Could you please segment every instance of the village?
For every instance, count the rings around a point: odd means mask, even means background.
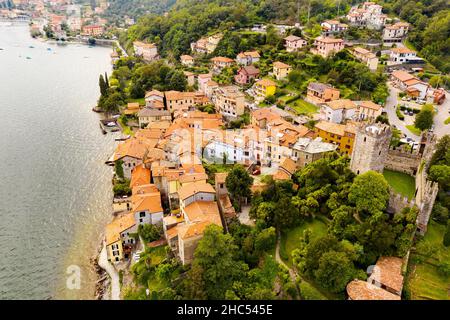
[[[285,33],[283,50],[289,54],[308,51],[326,58],[345,50],[375,73],[381,67],[385,68],[390,96],[383,105],[369,100],[353,100],[342,97],[343,93],[335,86],[317,81],[308,82],[305,96],[291,91],[284,96],[275,94],[292,81],[289,75],[294,68],[285,61],[272,61],[267,73],[258,69],[263,55],[258,50],[241,52],[234,58],[215,56],[206,61],[204,57],[214,53],[224,34],[214,33],[190,44],[191,51],[180,56],[178,63],[186,79],[189,91],[162,91],[154,89],[146,92],[143,100],[129,103],[121,108],[121,123],[116,123],[127,135],[107,163],[115,167],[114,219],[106,228],[105,246],[108,260],[121,274],[126,274],[146,249],[167,245],[173,256],[183,265],[191,265],[198,242],[209,225],[217,225],[227,230],[230,221],[237,219],[243,224],[255,225],[249,216],[250,204],[245,200],[241,209],[227,190],[227,175],[238,164],[252,177],[251,193],[264,191],[268,175],[275,181],[290,180],[295,173],[309,164],[336,152],[351,159],[350,168],[357,176],[373,170],[382,174],[385,168],[415,176],[416,187],[414,200],[392,192],[389,204],[395,213],[412,204],[420,208],[417,218],[417,233],[425,234],[438,187],[427,179],[423,165],[428,166],[436,140],[448,132],[443,120],[449,115],[448,93],[442,88],[432,86],[418,77],[426,62],[402,43],[408,33],[409,24],[399,20],[393,21],[383,14],[381,6],[367,2],[353,9],[344,17],[348,24],[335,20],[322,21],[322,35],[314,39],[305,39],[290,32],[297,26],[277,28],[281,35]],[[400,300],[406,258],[380,257],[375,267],[377,271],[369,274],[369,285],[359,279],[349,282],[346,295],[350,299]],[[382,32],[382,57],[365,44],[355,45],[342,38],[350,24]],[[432,105],[437,114],[434,125],[423,132],[407,129],[414,126],[414,117],[425,104]],[[133,44],[134,55],[148,63],[161,60],[156,44],[136,40]],[[149,242],[143,239],[145,225],[157,225],[161,235]],[[114,64],[121,60],[121,55],[115,51],[111,56]],[[254,32],[266,32],[266,25],[253,27]],[[225,73],[232,83],[219,83]],[[400,141],[393,148],[391,140],[395,138]],[[206,65],[210,72],[198,73],[198,69],[204,70]]]
[[[445,296],[446,284],[435,280],[449,277],[445,261],[427,272],[440,275],[427,278],[413,243],[429,234],[446,229],[432,220],[444,183],[429,175],[429,168],[436,164],[436,151],[449,135],[450,107],[447,79],[412,47],[407,37],[413,26],[398,17],[384,14],[382,6],[374,2],[365,2],[352,6],[348,12],[319,22],[319,31],[301,24],[254,24],[230,31],[212,30],[193,41],[178,54],[168,54],[166,44],[149,36],[118,39],[118,30],[125,30],[136,23],[132,17],[124,16],[119,28],[112,26],[105,13],[110,3],[98,0],[95,8],[62,0],[18,0],[14,10],[0,8],[0,18],[29,20],[32,36],[59,39],[81,39],[92,44],[105,40],[114,47],[110,57],[114,73],[100,76],[101,97],[94,111],[105,113],[99,124],[104,135],[118,132],[120,142],[106,164],[114,168],[112,210],[112,221],[106,226],[98,264],[109,276],[109,287],[100,290],[99,299],[171,299],[176,296],[172,289],[187,277],[192,282],[197,248],[206,234],[218,226],[225,234],[245,238],[239,248],[253,247],[256,253],[242,254],[257,271],[272,263],[282,270],[273,277],[274,293],[256,296],[238,290],[215,296],[221,299],[248,298],[386,300],[434,296],[423,288],[432,283],[441,296]],[[359,212],[373,210],[347,207],[349,191],[361,179],[379,179],[387,180],[387,198],[374,214],[387,226],[399,222],[385,237],[396,243],[377,251],[368,245],[361,251],[386,252],[372,255],[366,261],[359,250],[363,238],[352,224],[363,226],[377,224]],[[319,277],[305,265],[306,248],[318,240],[351,256],[356,265],[371,265],[360,274],[346,275],[336,289],[317,285]],[[294,224],[294,217],[283,224],[272,206],[299,213],[302,223]],[[268,247],[257,252],[256,239],[266,237]],[[233,45],[240,40],[246,49],[235,52]],[[374,183],[373,195],[386,186]],[[427,253],[433,259],[439,254],[426,247]],[[338,243],[325,237],[331,233],[340,239]],[[321,177],[318,163],[329,171]],[[423,273],[413,279],[412,269]],[[319,187],[314,189],[308,179],[314,180]],[[371,242],[384,237],[374,235]],[[206,298],[192,294],[188,298]],[[368,34],[377,40],[365,39]],[[358,31],[363,37],[354,36]]]

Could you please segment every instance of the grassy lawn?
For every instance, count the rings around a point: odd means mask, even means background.
[[[415,135],[420,136],[421,132],[421,130],[417,128],[413,125],[406,125],[406,127],[409,131]]]
[[[387,170],[383,170],[383,174],[385,178],[389,184],[394,190],[411,199],[414,197],[415,189],[415,182],[414,177],[404,173],[395,171]]]
[[[450,281],[450,276],[445,277],[438,272],[436,265],[439,261],[450,261],[450,247],[443,246],[442,242],[445,231],[445,226],[430,220],[428,230],[423,240],[433,247],[437,249],[436,253],[427,261],[412,265],[412,273],[407,281],[408,283],[411,294],[411,299],[422,299],[445,300],[449,300],[450,298],[448,293]],[[415,252],[411,258],[416,254]]]
[[[315,113],[318,111],[318,107],[312,104],[301,99],[298,99],[288,104],[288,106],[295,110],[297,113],[302,114],[310,114]]]
[[[448,118],[444,121],[444,124],[450,124],[450,117]]]
[[[138,102],[141,105],[145,105],[145,98],[142,98],[132,99],[131,98],[127,100],[127,104],[128,103]]]
[[[122,129],[123,134],[126,135],[134,135],[134,133],[130,127],[125,124],[123,120],[124,120],[122,115],[121,117],[117,118],[119,119],[117,120]]]
[[[318,238],[325,235],[327,231],[327,225],[319,219],[313,219],[310,221],[306,222],[301,225],[286,232],[281,235],[280,248],[280,254],[281,258],[285,261],[288,266],[292,267],[292,259],[291,254],[294,249],[298,248],[298,244],[299,240],[303,235],[304,230],[309,229],[312,231],[311,240]],[[284,259],[288,256],[288,260]]]

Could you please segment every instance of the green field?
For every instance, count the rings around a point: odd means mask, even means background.
[[[387,170],[387,169],[383,171],[383,175],[391,187],[397,192],[411,199],[414,197],[415,191],[415,181],[414,177],[404,173],[395,171]]]
[[[430,220],[428,230],[423,240],[432,247],[436,249],[436,251],[428,260],[414,264],[414,255],[420,255],[420,251],[411,255],[411,276],[407,279],[409,288],[411,295],[411,299],[440,300],[449,300],[450,276],[444,276],[438,272],[437,264],[440,262],[450,262],[450,247],[445,247],[442,243],[445,230],[445,226]]]
[[[315,113],[318,111],[318,107],[312,104],[301,99],[298,99],[288,104],[288,106],[295,110],[297,113],[302,114],[310,114]]]
[[[327,229],[327,225],[320,220],[316,218],[304,223],[301,225],[286,232],[282,233],[281,237],[280,246],[280,256],[291,268],[292,264],[292,259],[291,255],[292,251],[298,248],[299,239],[303,236],[304,230],[309,229],[312,231],[311,240],[321,237],[326,235]],[[284,259],[288,256],[288,260]]]
[[[421,132],[421,130],[417,128],[413,125],[406,125],[406,127],[409,131],[415,135],[420,136]]]

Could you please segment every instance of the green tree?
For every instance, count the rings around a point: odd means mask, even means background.
[[[374,214],[382,211],[386,208],[389,197],[389,186],[383,175],[377,172],[369,171],[356,177],[350,189],[348,196],[349,201],[355,205],[358,212],[366,212],[370,214]]]
[[[144,241],[148,243],[149,242],[155,241],[160,239],[162,235],[162,227],[160,226],[155,225],[151,224],[140,224],[138,228],[138,234],[142,237]]]
[[[115,168],[115,171],[118,178],[122,180],[124,179],[123,161],[121,160],[117,160],[114,164]]]
[[[449,190],[450,188],[450,166],[446,165],[434,165],[430,167],[429,174],[429,178],[433,181],[434,181],[438,182],[440,187],[444,190]]]
[[[194,254],[193,266],[199,267],[203,271],[202,276],[202,280],[206,294],[209,299],[224,299],[226,291],[231,289],[233,282],[242,278],[249,267],[242,262],[235,259],[238,247],[234,243],[232,236],[229,234],[224,234],[222,228],[216,225],[210,225],[205,230],[202,238],[199,242]]]
[[[332,292],[343,292],[347,284],[353,277],[355,270],[352,262],[347,256],[344,252],[329,251],[323,254],[319,260],[319,268],[315,272],[315,276],[317,281],[322,287],[331,291]]]
[[[161,263],[156,267],[155,274],[158,279],[163,282],[167,282],[170,280],[171,276],[172,268],[170,264],[166,263]]]
[[[450,247],[450,220],[448,220],[445,234],[444,235],[443,242],[444,246],[448,247],[449,245]]]
[[[106,96],[107,94],[107,89],[108,89],[103,75],[101,74],[99,77],[99,82],[100,92],[102,96]]]
[[[276,241],[276,231],[274,227],[269,227],[269,228],[262,230],[261,231],[256,237],[255,242],[255,249],[260,252],[265,251],[272,249],[275,245]]]
[[[414,126],[419,129],[422,130],[430,129],[432,127],[433,123],[433,119],[434,115],[432,109],[431,111],[428,107],[424,107],[427,105],[424,105],[421,111],[416,115],[415,119]]]
[[[251,190],[250,188],[253,182],[253,179],[248,173],[242,165],[235,165],[232,170],[228,174],[225,182],[227,189],[231,195],[233,199],[237,202],[239,211],[241,207],[243,198],[250,198],[251,194]]]

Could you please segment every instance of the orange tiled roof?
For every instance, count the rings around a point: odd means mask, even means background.
[[[183,200],[197,193],[203,192],[206,193],[215,193],[213,186],[207,183],[200,181],[186,185],[182,186],[178,191],[179,196],[180,200]]]
[[[216,201],[195,201],[184,208],[183,210],[186,216],[190,223],[203,221],[207,221],[218,224],[221,224],[219,209]]]
[[[110,223],[106,226],[105,231],[106,241],[106,245],[109,245],[120,240],[120,233],[134,226],[135,224],[134,213],[130,212],[122,216],[116,218]]]
[[[131,188],[142,185],[146,185],[150,183],[151,177],[151,173],[149,169],[145,168],[144,164],[137,166],[133,169],[131,173],[131,177],[130,188]]]
[[[325,105],[329,106],[330,108],[334,110],[345,109],[354,109],[356,108],[356,104],[352,101],[348,99],[340,99],[331,101],[325,103]]]
[[[226,57],[224,57],[218,56],[220,57],[215,57],[211,59],[211,61],[216,62],[230,63],[234,62],[234,60]]]
[[[375,110],[376,111],[380,110],[383,107],[371,101],[362,101],[360,104],[361,107]]]
[[[161,204],[161,196],[159,191],[157,192],[142,194],[138,194],[134,196],[135,201],[136,202],[132,203],[134,212],[145,211],[150,211],[148,212],[153,213],[162,212],[163,210]]]
[[[278,61],[277,61],[273,63],[273,67],[275,67],[279,69],[286,69],[291,68],[291,66],[282,62]]]
[[[352,280],[347,286],[347,294],[351,300],[401,300],[400,296],[395,295],[385,290],[367,282],[359,280]]]
[[[382,284],[399,292],[402,290],[404,278],[401,271],[403,260],[398,257],[390,257],[384,256],[379,258],[375,266],[378,267],[379,272],[373,272],[369,279],[374,279],[378,282]]]
[[[397,71],[392,72],[392,76],[398,79],[403,82],[404,81],[409,80],[415,78],[414,76],[405,71],[401,70],[395,70]]]
[[[256,86],[257,85],[264,87],[275,86],[278,85],[273,81],[269,79],[265,78],[263,79],[262,79],[256,82]]]

